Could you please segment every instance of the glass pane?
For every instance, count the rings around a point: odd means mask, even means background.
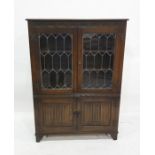
[[[87,56],[87,68],[90,69],[94,68],[94,57],[92,53],[88,53],[90,54]]]
[[[98,50],[98,37],[99,36],[95,35],[93,37],[92,35],[91,42],[91,50]]]
[[[47,36],[42,34],[40,37],[40,43],[39,41],[40,45],[40,50],[42,55],[45,55],[47,52],[48,47],[47,44]]]
[[[71,37],[70,36],[66,36],[65,41],[65,50],[71,50]]]
[[[84,70],[83,79],[83,83],[84,87],[88,87],[89,85],[89,80],[90,82],[89,77],[89,72],[85,71]]]
[[[96,71],[92,71],[91,73],[90,71],[90,87],[96,87],[97,77],[97,72]]]
[[[50,72],[52,65],[52,57],[48,54],[46,55],[45,56],[45,69]]]
[[[57,40],[57,50],[63,50],[64,49],[63,44],[64,46],[64,40],[63,36],[60,35],[58,36],[56,42]]]
[[[55,88],[56,86],[56,72],[54,71],[53,70],[50,74],[51,87]]]
[[[112,83],[113,65],[114,56],[115,40],[115,36],[117,36],[113,33],[87,33],[83,34],[83,83],[82,87],[85,88],[110,88],[112,87]]]
[[[71,76],[71,71],[67,71],[65,74],[65,82],[64,87],[71,87],[71,80],[72,74]]]
[[[102,50],[106,50],[106,42],[107,38],[106,40],[106,35],[102,35],[99,39],[99,49]]]
[[[89,37],[90,36],[83,38],[84,39],[84,43],[83,47],[84,45],[84,50],[90,50],[91,49],[90,45],[92,45],[90,43],[91,41]]]
[[[64,70],[68,69],[68,63],[65,62],[68,62],[68,57],[64,52],[61,57],[61,68]]]
[[[102,57],[100,53],[97,53],[95,56],[95,67],[96,69],[100,69],[101,67],[102,61]]]
[[[58,79],[59,77],[58,81],[58,85],[56,86],[60,87],[63,87],[64,83],[64,74],[61,70],[58,74]]]
[[[55,36],[51,35],[48,39],[48,47],[51,52],[54,52],[56,49],[56,40]]]
[[[104,84],[105,82],[104,83],[105,75],[104,71],[99,71],[98,75],[97,86],[97,87],[101,88],[104,87]]]
[[[39,37],[40,58],[41,65],[42,85],[43,88],[52,89],[58,89],[71,88],[72,86],[72,38],[71,40],[72,36],[70,34],[66,33],[56,33],[58,34],[53,33],[51,34],[40,34]]]
[[[109,70],[105,73],[105,86],[107,87],[111,87],[112,83],[111,78],[112,80],[112,72],[113,71]]]
[[[49,73],[45,71],[42,72],[43,80],[42,78],[43,82],[43,87],[47,87],[48,88],[50,84],[49,81]]]
[[[56,71],[60,70],[60,55],[57,53],[56,53],[52,56],[53,58],[53,65],[51,69],[55,70]]]

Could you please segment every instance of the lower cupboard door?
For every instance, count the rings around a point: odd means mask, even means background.
[[[108,99],[104,99],[99,97],[98,98],[88,97],[86,98],[81,98],[79,101],[79,112],[80,110],[79,119],[79,128],[80,132],[103,132],[110,131],[112,128],[112,120],[114,116],[115,112],[115,108],[112,100]]]
[[[43,133],[50,133],[48,134],[57,133],[68,133],[74,132],[75,124],[73,112],[74,108],[74,101],[71,99],[61,98],[59,99],[44,99],[40,100],[39,105],[39,121],[40,131]]]

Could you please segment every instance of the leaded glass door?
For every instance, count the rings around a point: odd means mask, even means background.
[[[76,55],[76,43],[75,45],[76,39],[76,31],[72,29],[68,30],[59,28],[55,29],[50,28],[48,29],[38,29],[37,37],[38,51],[39,62],[38,65],[40,72],[38,76],[39,76],[39,91],[42,93],[50,93],[48,94],[55,93],[61,93],[73,92],[75,89],[76,84],[75,80],[76,72],[76,60],[72,61]]]
[[[97,29],[93,28],[81,29],[79,31],[78,38],[79,42],[78,44],[79,48],[78,55],[78,70],[79,74],[78,81],[78,90],[80,91],[87,92],[100,92],[98,91],[105,92],[110,92],[115,91],[117,86],[117,81],[116,83],[117,78],[115,73],[116,71],[114,63],[115,63],[116,59],[116,55],[117,45],[118,43],[116,37],[117,37],[117,33],[113,28],[109,28],[105,27],[106,28]]]

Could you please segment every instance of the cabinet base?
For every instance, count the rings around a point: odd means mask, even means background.
[[[112,133],[110,134],[113,140],[117,140],[117,134],[119,133]]]
[[[51,134],[47,134],[43,135],[41,134],[37,134],[36,137],[36,142],[40,142],[43,137],[43,136],[47,136],[48,138],[48,135],[53,135]],[[117,137],[118,133],[110,133],[111,136],[113,140],[117,140]],[[104,134],[104,133],[103,132],[103,134]],[[106,134],[107,134],[107,133],[106,132]]]
[[[36,142],[40,142],[43,137],[43,135],[37,134],[36,137]]]

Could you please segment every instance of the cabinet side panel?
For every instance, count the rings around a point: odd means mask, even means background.
[[[38,62],[39,58],[36,51],[38,48],[37,44],[36,43],[37,40],[35,34],[36,33],[34,28],[32,27],[31,22],[28,22],[28,26],[29,42],[30,57],[31,63],[31,72],[32,78],[33,90],[33,94],[37,94],[39,90],[39,84],[38,80],[39,78],[38,74],[39,74]]]
[[[125,45],[126,29],[126,22],[122,22],[121,26],[120,31],[117,36],[118,47],[117,45],[116,49],[117,53],[116,54],[116,59],[114,63],[115,71],[116,69],[116,75],[115,73],[116,78],[117,88],[116,88],[118,93],[121,93],[121,89],[122,75],[123,67],[124,53]]]

